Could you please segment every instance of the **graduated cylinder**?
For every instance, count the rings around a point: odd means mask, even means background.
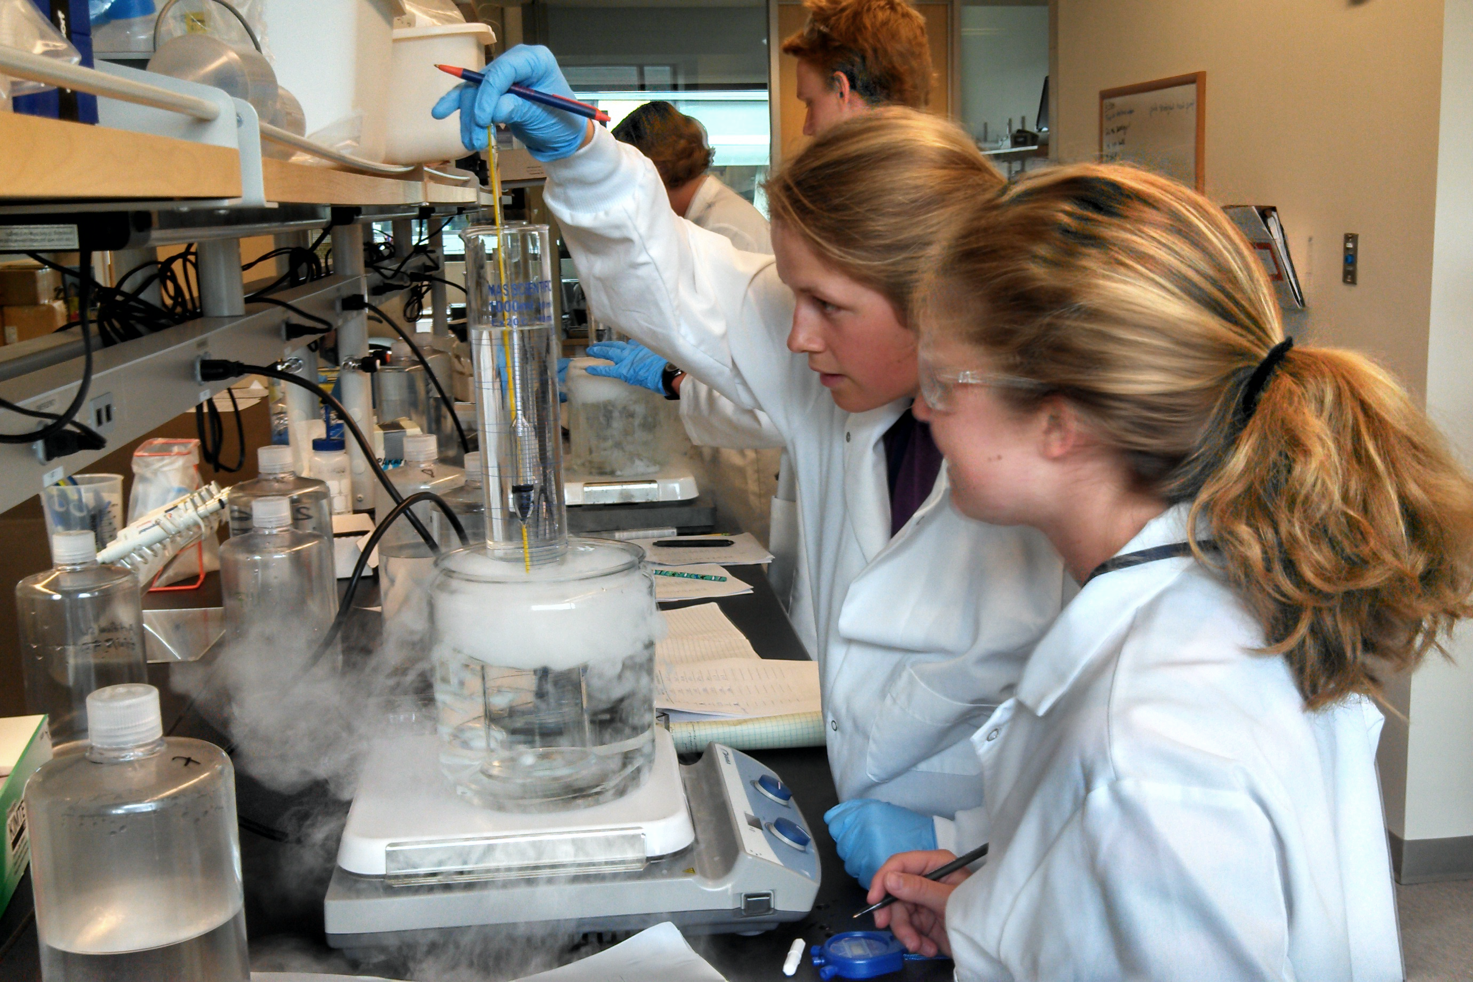
[[[553,562],[567,550],[566,514],[561,476],[561,440],[557,372],[560,348],[552,295],[554,256],[548,226],[512,223],[499,232],[493,226],[474,226],[463,232],[470,340],[473,351],[477,408],[483,452],[481,457],[487,500],[487,541],[497,556],[518,555],[531,566]]]

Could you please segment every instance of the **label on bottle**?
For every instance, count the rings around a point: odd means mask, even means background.
[[[348,500],[349,481],[337,479],[330,479],[325,482],[328,486],[331,498],[331,511],[336,514],[343,514],[350,511]]]

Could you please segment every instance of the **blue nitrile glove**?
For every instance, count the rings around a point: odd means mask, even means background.
[[[566,402],[568,397],[566,391],[567,373],[571,358],[559,358],[557,365],[557,377],[559,389],[559,402]]]
[[[494,60],[484,71],[484,77],[479,86],[463,84],[442,97],[431,110],[434,119],[444,119],[458,111],[460,115],[462,143],[471,151],[485,150],[488,145],[488,127],[494,123],[508,125],[514,135],[524,143],[533,157],[544,162],[568,157],[582,145],[589,123],[585,118],[557,109],[551,109],[509,93],[510,85],[518,83],[537,90],[572,99],[574,95],[551,52],[544,46],[518,45]]]
[[[825,813],[824,818],[847,872],[867,890],[874,875],[891,856],[903,852],[935,849],[937,845],[933,819],[892,804],[874,799],[858,798],[841,803]]]
[[[613,361],[613,365],[596,365],[588,367],[587,374],[618,379],[632,385],[647,388],[661,395],[665,394],[662,378],[666,360],[635,341],[596,342],[586,349],[590,356]]]

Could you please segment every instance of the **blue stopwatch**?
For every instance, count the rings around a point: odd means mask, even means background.
[[[836,934],[821,945],[814,945],[811,949],[812,963],[818,968],[821,979],[828,980],[837,976],[847,979],[870,979],[900,971],[904,966],[906,948],[890,932],[868,931],[856,931]]]

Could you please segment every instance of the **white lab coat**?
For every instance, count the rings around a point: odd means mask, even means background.
[[[779,281],[772,258],[736,250],[727,239],[675,218],[652,163],[598,129],[589,145],[565,160],[548,162],[547,203],[559,221],[594,309],[618,312],[621,329],[715,388],[740,407],[764,410],[783,437],[798,473],[805,546],[814,603],[829,760],[840,799],[869,795],[929,814],[947,815],[981,803],[979,764],[966,738],[1011,694],[1027,654],[1058,612],[1063,579],[1061,562],[1043,537],[1030,529],[992,527],[966,519],[952,507],[944,469],[929,498],[892,539],[883,435],[907,407],[904,401],[854,415],[840,410],[803,359],[784,346],[793,311],[792,293]]]
[[[680,388],[680,416],[689,439],[700,448],[708,471],[730,484],[741,484],[753,500],[746,502],[749,508],[769,506],[767,544],[774,557],[768,576],[804,649],[814,658],[818,649],[811,593],[803,550],[801,516],[796,505],[795,482],[791,461],[784,452],[780,461],[764,451],[785,449],[784,439],[763,411],[740,408],[701,380],[688,375]],[[772,255],[769,226],[758,210],[709,174],[692,200],[684,217],[698,226],[725,236],[740,250]]]
[[[740,250],[771,255],[773,251],[768,222],[752,204],[732,190],[713,175],[707,174],[688,205],[684,217],[697,226],[727,237]]]
[[[1402,977],[1390,866],[1374,759],[1383,717],[1359,696],[1318,712],[1306,712],[1283,657],[1260,654],[1264,633],[1230,588],[1189,557],[1154,561],[1098,577],[1073,599],[1029,659],[1016,692],[973,737],[986,783],[992,850],[984,866],[953,893],[945,913],[959,980],[1309,980],[1394,980]],[[1185,504],[1150,522],[1122,553],[1185,540]]]

